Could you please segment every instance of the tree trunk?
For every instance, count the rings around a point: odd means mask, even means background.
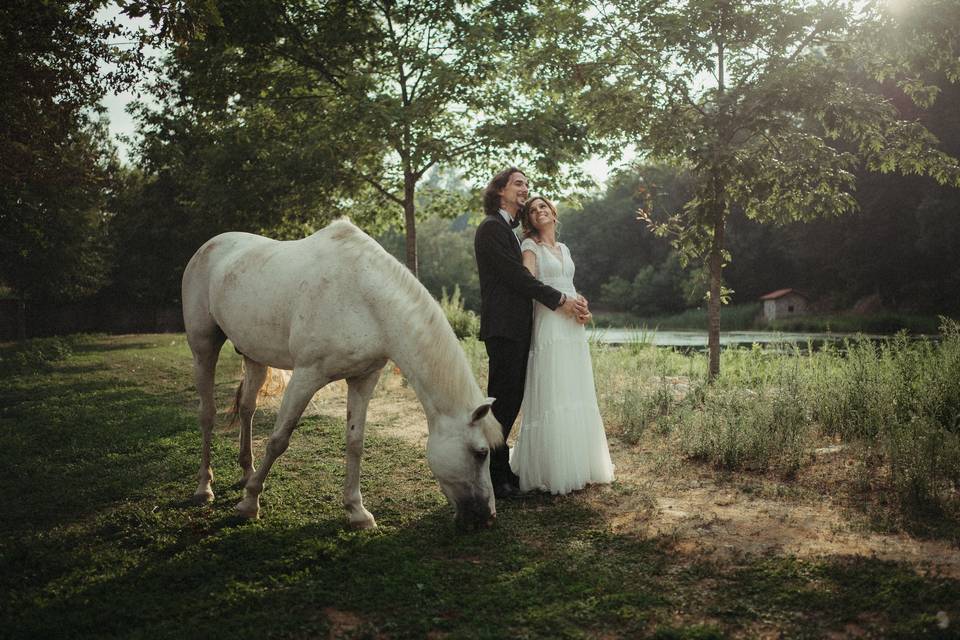
[[[406,245],[406,265],[415,277],[419,278],[418,269],[416,235],[415,208],[415,198],[416,180],[414,176],[411,172],[407,171],[404,177],[404,210]]]
[[[26,340],[26,310],[25,295],[21,292],[17,299],[17,333],[18,341],[22,341]]]
[[[722,287],[722,275],[725,220],[725,209],[722,202],[716,200],[712,205],[713,209],[712,216],[714,225],[712,246],[708,259],[710,285],[709,289],[708,312],[708,341],[709,359],[708,382],[713,382],[719,374],[720,368],[720,340],[719,342]]]
[[[720,345],[719,341],[721,296],[721,256],[719,251],[715,248],[711,253],[708,260],[710,284],[709,290],[710,294],[708,302],[708,343],[709,359],[708,382],[713,382],[719,374],[720,366]]]
[[[715,166],[712,177],[713,196],[710,204],[713,227],[713,239],[708,259],[710,286],[710,296],[708,302],[708,345],[709,357],[708,382],[711,383],[718,377],[720,369],[720,345],[719,341],[722,280],[722,269],[725,217],[726,211],[725,202],[722,196],[724,185],[719,183],[718,170]],[[718,94],[722,100],[725,93],[725,83],[724,54],[725,50],[723,16],[722,10],[716,38],[718,69],[717,77],[718,83]]]

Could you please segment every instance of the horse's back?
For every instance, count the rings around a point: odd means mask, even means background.
[[[192,324],[199,326],[212,323],[219,327],[241,352],[267,364],[290,368],[295,360],[295,353],[308,348],[325,349],[336,343],[351,343],[353,329],[360,325],[369,333],[373,322],[365,292],[370,289],[371,275],[363,256],[383,249],[348,221],[338,221],[308,237],[291,241],[279,241],[247,233],[229,232],[215,237],[202,246],[188,264],[183,281],[184,316],[189,335]]]
[[[247,248],[277,242],[264,237],[242,232],[226,232],[213,237],[202,245],[190,259],[184,271],[181,286],[181,296],[185,324],[188,334],[195,328],[205,327],[211,323],[216,324],[211,316],[210,301],[210,292],[213,275],[217,268],[223,265],[230,254]]]

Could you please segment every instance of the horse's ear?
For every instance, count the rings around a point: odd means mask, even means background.
[[[495,398],[487,397],[484,402],[473,411],[470,423],[472,425],[477,425],[489,412],[495,399]]]

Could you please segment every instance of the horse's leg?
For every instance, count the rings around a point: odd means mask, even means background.
[[[292,375],[284,393],[275,428],[268,441],[263,460],[259,469],[253,473],[245,486],[243,500],[235,506],[237,511],[243,517],[254,519],[259,517],[259,497],[263,490],[265,479],[276,459],[287,449],[291,435],[303,412],[315,393],[330,380],[312,369],[294,369]]]
[[[268,372],[267,366],[244,357],[244,377],[239,395],[237,408],[240,422],[239,456],[238,461],[243,473],[239,486],[244,487],[254,472],[252,449],[252,424],[257,405],[257,396],[266,379]]]
[[[225,339],[221,333],[204,339],[192,341],[194,377],[199,397],[199,419],[202,435],[201,462],[199,472],[199,484],[193,496],[193,501],[202,504],[212,501],[214,496],[211,486],[213,475],[211,464],[211,442],[216,413],[214,394],[214,377],[220,349]]]
[[[364,376],[347,380],[348,388],[346,447],[346,475],[343,494],[343,504],[347,511],[349,523],[352,527],[360,529],[373,528],[377,526],[373,515],[364,508],[360,489],[360,472],[367,408],[374,389],[379,379],[380,368]]]

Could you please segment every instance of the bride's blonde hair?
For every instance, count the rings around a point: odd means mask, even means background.
[[[524,238],[532,238],[535,240],[539,240],[539,232],[533,225],[530,219],[530,211],[534,202],[540,200],[544,202],[551,211],[556,221],[556,228],[555,233],[558,240],[559,238],[559,222],[557,208],[551,201],[542,196],[534,196],[527,200],[521,208],[519,216],[522,230],[522,234]]]

